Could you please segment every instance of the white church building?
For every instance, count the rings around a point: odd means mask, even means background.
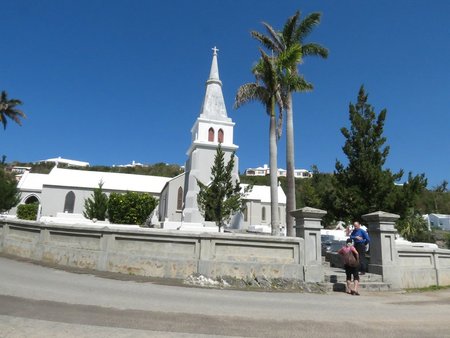
[[[206,184],[210,182],[211,171],[219,142],[225,154],[225,161],[229,160],[232,153],[237,151],[239,147],[234,143],[233,134],[235,124],[227,114],[218,67],[217,49],[213,47],[213,56],[209,78],[206,82],[206,92],[200,112],[191,129],[191,143],[187,151],[187,159],[184,173],[174,178],[69,169],[53,168],[49,174],[38,174],[26,172],[18,183],[18,187],[21,193],[21,204],[37,202],[41,205],[41,218],[57,220],[62,219],[82,219],[85,200],[91,196],[94,190],[102,181],[104,193],[132,191],[149,193],[159,199],[159,204],[153,215],[152,222],[155,226],[169,229],[190,230],[194,229],[216,231],[215,225],[205,221],[198,208],[197,201],[198,188],[197,179]],[[242,216],[234,218],[230,226],[244,230],[263,231],[270,232],[270,186],[253,186],[252,191],[245,198],[246,207]],[[279,186],[279,215],[282,229],[285,225],[285,214],[286,196]],[[239,162],[236,155],[233,179],[239,180],[238,169]],[[9,212],[15,214],[15,208]]]

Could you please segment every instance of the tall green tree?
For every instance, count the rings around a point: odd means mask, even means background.
[[[276,109],[278,105],[280,115],[284,106],[284,102],[277,72],[276,60],[268,56],[264,51],[260,50],[261,54],[261,59],[252,71],[255,76],[255,82],[245,84],[240,86],[236,95],[234,107],[236,109],[249,102],[258,101],[265,107],[265,110],[269,117],[269,152],[270,174],[271,208],[271,234],[277,236],[280,232],[280,221],[278,213],[278,185],[277,144],[277,140],[280,133],[277,129],[277,118]]]
[[[26,116],[22,111],[16,108],[17,106],[22,104],[21,100],[15,99],[8,99],[8,95],[7,95],[6,91],[2,91],[0,95],[0,120],[3,125],[4,129],[6,129],[7,123],[7,118],[11,119],[18,124],[21,125],[21,118],[25,118]]]
[[[198,180],[197,183],[200,189],[197,198],[199,209],[206,221],[214,221],[218,227],[219,232],[224,225],[229,222],[232,216],[244,209],[244,203],[243,199],[249,188],[242,191],[238,179],[234,183],[232,175],[235,163],[234,158],[235,154],[233,152],[229,161],[225,166],[224,153],[219,142],[216,153],[214,163],[211,169],[211,183],[205,184]]]
[[[299,75],[298,67],[306,56],[318,56],[326,59],[328,55],[328,50],[319,44],[304,42],[315,26],[320,24],[321,13],[311,13],[301,20],[299,11],[298,11],[287,20],[281,32],[275,30],[272,26],[265,22],[263,24],[267,31],[267,35],[254,31],[250,34],[259,41],[267,48],[278,56],[294,48],[300,48],[301,57],[297,61],[286,64],[280,73],[284,79],[280,80],[283,85],[283,89],[286,93],[287,100],[285,104],[286,116],[286,150],[287,184],[286,195],[287,199],[286,210],[286,224],[288,236],[294,236],[294,220],[289,211],[296,210],[295,181],[295,161],[294,138],[293,106],[292,93],[312,90],[313,86],[309,83],[305,81],[303,77]]]
[[[105,220],[107,216],[108,202],[108,196],[104,193],[102,189],[104,182],[100,181],[97,188],[94,189],[92,196],[86,199],[84,205],[85,210],[83,212],[84,217],[92,220],[94,218],[101,221]]]
[[[428,229],[427,223],[423,218],[420,211],[417,207],[419,199],[423,196],[426,190],[427,180],[424,174],[413,176],[411,172],[409,172],[407,181],[400,186],[395,186],[394,194],[391,195],[393,202],[392,212],[401,215],[396,225],[398,231],[405,239],[412,241],[424,241],[428,242],[432,240],[432,236]]]
[[[443,200],[443,196],[448,192],[447,185],[448,187],[448,181],[444,180],[439,184],[439,185],[433,188],[434,194],[434,210],[437,214],[438,213],[443,209],[439,206],[441,206],[441,203],[438,203],[439,200]]]
[[[346,140],[342,149],[348,160],[347,166],[336,160],[335,171],[337,188],[336,214],[340,219],[350,221],[356,219],[360,219],[361,215],[379,210],[391,211],[394,183],[404,175],[402,170],[397,173],[393,173],[388,169],[383,169],[389,152],[389,146],[385,146],[386,139],[383,135],[384,126],[387,110],[382,110],[377,117],[373,108],[368,102],[368,96],[361,85],[358,95],[356,104],[349,103],[349,117],[351,125],[350,130],[344,127],[341,131]]]
[[[409,172],[407,181],[400,186],[395,186],[395,193],[391,195],[393,202],[393,207],[392,209],[394,213],[399,214],[403,218],[409,217],[414,214],[419,213],[419,209],[417,207],[418,201],[425,193],[427,184],[427,180],[424,174],[413,176],[411,172]]]
[[[300,194],[300,198],[296,198],[298,202],[300,199],[300,206],[309,206],[327,211],[327,214],[323,218],[323,222],[326,224],[332,224],[339,219],[335,214],[335,207],[337,198],[336,185],[336,180],[335,175],[328,173],[321,173],[316,165],[312,166],[313,177],[309,179],[300,179],[300,186],[307,184],[311,184],[311,189],[303,189]]]
[[[0,165],[0,213],[7,211],[16,206],[20,201],[20,194],[17,188],[17,181],[15,178],[15,176],[10,173],[5,171],[3,165]]]

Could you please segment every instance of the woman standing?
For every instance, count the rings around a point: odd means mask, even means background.
[[[359,265],[359,254],[355,248],[352,244],[352,241],[349,237],[346,242],[346,245],[341,248],[337,253],[342,256],[344,264],[346,275],[346,293],[353,295],[359,295],[358,291],[359,279],[359,275],[358,271]],[[354,288],[351,287],[352,281],[352,275],[353,276],[353,280]]]

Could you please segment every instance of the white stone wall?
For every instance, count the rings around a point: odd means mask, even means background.
[[[199,234],[143,228],[125,229],[112,226],[99,227],[75,225],[48,224],[44,226],[35,222],[15,220],[17,221],[0,221],[0,252],[7,254],[60,265],[123,273],[165,278],[185,278],[193,274],[198,273],[210,278],[225,276],[245,279],[260,276],[267,278],[282,278],[304,281],[302,257],[304,250],[303,239],[266,236],[213,233],[203,233]]]
[[[403,288],[418,288],[436,285],[445,286],[450,285],[450,250],[423,248],[417,248],[406,245],[397,246],[398,256],[398,271],[400,275],[401,284]]]

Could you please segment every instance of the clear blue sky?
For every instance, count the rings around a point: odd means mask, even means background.
[[[109,0],[38,0],[0,0],[1,19],[0,90],[6,90],[11,98],[20,98],[25,104],[21,107],[27,115],[22,127],[10,122],[5,130],[0,131],[0,154],[7,154],[7,161],[31,162],[58,156],[89,162],[93,165],[127,164],[133,160],[149,164],[163,162],[184,165],[191,138],[190,129],[198,116],[204,95],[214,45],[219,48],[219,67],[228,114],[235,123],[235,144],[239,145],[240,171],[268,163],[268,119],[259,103],[233,110],[234,97],[239,85],[253,80],[250,70],[258,55],[258,43],[250,37],[250,30],[263,30],[261,22],[266,21],[278,29],[298,9],[303,13],[322,12],[322,22],[311,34],[309,40],[326,46],[330,52],[328,60],[306,58],[300,70],[316,88],[312,93],[295,94],[296,167],[309,169],[314,164],[323,172],[333,172],[336,159],[347,162],[342,150],[344,139],[339,129],[349,125],[348,104],[355,101],[360,84],[364,84],[376,112],[387,109],[385,135],[391,150],[386,166],[392,170],[426,174],[430,188],[450,178],[450,36],[448,29],[450,18],[450,0],[305,1],[223,0],[192,1],[178,0]],[[285,138],[279,142],[279,167],[285,168]]]

